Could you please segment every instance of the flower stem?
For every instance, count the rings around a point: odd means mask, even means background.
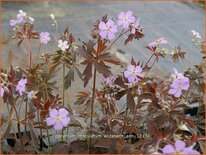
[[[23,139],[21,133],[20,126],[18,113],[16,108],[14,104],[12,105],[16,114],[17,122],[18,135],[22,146],[23,152],[25,152],[24,144]]]
[[[48,141],[49,147],[51,146],[50,137],[49,133],[48,126],[46,128]]]
[[[35,64],[37,64],[37,62],[40,52],[41,47],[41,43],[39,43],[38,51],[37,54]]]
[[[43,137],[41,123],[41,122],[40,118],[41,120],[40,116],[41,118],[40,113],[38,108],[37,113],[38,120],[40,132],[40,147],[41,151],[43,147],[43,142],[42,137]]]
[[[93,85],[92,100],[91,107],[91,111],[90,126],[90,130],[92,128],[93,122],[93,118],[94,106],[95,96],[96,82],[96,69],[94,69],[94,72]],[[92,145],[91,142],[92,144],[92,139],[90,135],[89,142],[89,150],[91,154]]]
[[[146,66],[150,61],[155,54],[152,54],[146,63],[145,66],[146,68]]]
[[[113,41],[110,45],[104,52],[108,51],[114,44],[118,39],[126,33],[130,31],[128,30],[124,32],[124,30],[122,30],[118,37]]]
[[[27,120],[26,122],[27,118],[26,120],[27,116],[27,112],[28,106],[28,101],[26,101],[25,108],[25,134],[27,131]]]
[[[25,152],[25,148],[23,138],[21,134],[20,123],[19,115],[18,114],[17,110],[15,106],[15,101],[13,96],[13,94],[11,98],[12,98],[12,106],[16,115],[17,122],[17,126],[18,134],[22,147],[23,152]],[[10,93],[12,94],[12,92]]]
[[[63,76],[62,74],[63,78],[62,76],[63,80],[62,92],[63,100],[63,107],[65,104],[65,91],[64,87],[65,79],[65,63],[63,63]],[[63,142],[64,132],[64,127],[62,130],[62,140]]]
[[[25,38],[29,51],[29,68],[31,68],[32,54],[31,46],[30,45],[29,40],[26,36],[26,40]]]
[[[154,61],[151,66],[151,67],[147,72],[144,77],[146,77],[154,65],[157,59],[157,57],[155,57]]]

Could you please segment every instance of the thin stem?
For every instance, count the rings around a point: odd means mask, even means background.
[[[145,65],[146,66],[150,61],[155,54],[153,53],[148,60]]]
[[[144,77],[146,77],[153,66],[157,59],[157,57],[155,57],[154,61],[151,66],[151,67],[147,72]]]
[[[38,51],[37,54],[35,64],[37,64],[37,62],[40,52],[41,47],[41,43],[39,43]]]
[[[25,38],[29,51],[29,68],[31,68],[32,54],[32,52],[30,44],[28,38],[26,36],[26,40]]]
[[[65,79],[65,63],[63,63],[63,76],[62,74],[63,78],[62,76],[63,80],[63,86],[62,90],[63,88],[62,92],[63,96],[62,94],[63,98],[63,107],[65,103],[65,91],[64,87]]]
[[[50,137],[49,133],[48,126],[46,128],[48,141],[49,147],[51,146]]]
[[[90,130],[92,128],[93,120],[94,105],[95,97],[96,82],[96,67],[94,70],[93,86],[92,99],[91,107],[91,111],[90,126]],[[92,141],[92,139],[90,135],[89,142],[89,150],[91,154],[92,145],[91,143]]]
[[[63,75],[62,79],[63,78],[62,82],[63,81],[62,91],[63,101],[63,107],[65,104],[65,91],[64,87],[65,79],[65,63],[63,63],[63,73],[62,77]],[[63,142],[64,132],[64,127],[62,130],[62,140]]]
[[[25,134],[27,131],[27,124],[26,119],[27,121],[26,117],[27,119],[27,113],[28,105],[28,101],[26,101],[25,108]]]
[[[36,109],[29,115],[27,115],[27,117],[21,120],[20,119],[20,123],[24,122],[25,121],[31,117],[33,116],[33,114],[38,110]]]
[[[40,132],[40,149],[44,148],[43,147],[43,143],[42,139],[43,135],[41,125],[41,123],[40,116],[41,118],[40,113],[38,108],[37,113],[37,115],[38,119],[37,117],[38,120]]]
[[[11,99],[12,97],[12,106],[14,111],[16,115],[17,122],[17,126],[19,138],[22,146],[23,152],[25,152],[24,143],[21,133],[20,126],[20,120],[17,110],[15,106],[15,103],[13,95],[12,96]],[[12,92],[10,93],[12,94]]]
[[[17,123],[18,135],[22,146],[23,152],[25,152],[24,143],[21,133],[20,126],[18,113],[16,108],[14,104],[12,106],[14,107],[15,115],[16,113]],[[12,96],[12,98],[13,98],[13,97]]]
[[[108,51],[114,44],[118,39],[126,33],[130,31],[128,30],[124,32],[124,30],[122,30],[120,34],[110,45],[104,52]]]

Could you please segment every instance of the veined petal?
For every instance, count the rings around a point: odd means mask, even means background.
[[[178,140],[175,142],[175,146],[176,150],[179,150],[180,151],[184,149],[186,145],[184,141]]]
[[[162,150],[164,155],[165,154],[175,154],[175,150],[173,146],[168,144],[169,145],[166,145]]]
[[[56,109],[52,109],[49,113],[51,118],[56,118],[58,115],[58,111]]]
[[[67,110],[63,108],[62,108],[58,110],[59,116],[64,117],[68,115],[69,114]]]
[[[55,119],[48,117],[50,118],[46,118],[47,125],[50,126],[55,124],[55,122],[56,124]]]
[[[54,126],[55,130],[59,131],[59,130],[63,129],[63,125],[62,122],[56,122]]]
[[[99,29],[102,30],[106,30],[107,28],[105,23],[101,21],[99,24]]]

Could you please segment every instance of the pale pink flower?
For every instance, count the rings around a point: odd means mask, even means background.
[[[166,41],[164,37],[162,37],[157,40],[149,44],[148,46],[152,48],[159,46],[161,44],[167,44],[167,39]]]
[[[59,131],[60,130],[64,128],[62,127],[66,127],[69,124],[70,120],[69,116],[67,115],[69,114],[67,110],[64,108],[62,108],[58,110],[57,109],[53,109],[49,112],[49,116],[50,117],[46,118],[47,125],[49,126],[53,126],[55,130]]]
[[[22,79],[18,81],[18,83],[16,87],[16,91],[18,91],[20,95],[21,96],[22,96],[26,89],[26,86],[25,86],[27,82],[27,79],[26,78],[22,78]]]
[[[109,19],[106,23],[102,21],[99,23],[99,34],[103,39],[107,39],[111,40],[115,38],[115,33],[116,33],[118,32],[117,27],[111,19]]]
[[[50,41],[51,37],[50,39],[50,34],[47,32],[41,32],[40,35],[40,41],[42,44],[46,44]]]
[[[135,17],[131,14],[133,14],[132,11],[128,11],[125,13],[126,12],[122,12],[118,15],[118,19],[117,23],[118,25],[123,27],[123,29],[128,29],[130,25],[131,24],[135,22]]]
[[[66,41],[58,40],[58,47],[63,51],[64,51],[69,48],[68,41]]]

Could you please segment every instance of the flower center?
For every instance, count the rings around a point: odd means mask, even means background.
[[[124,18],[123,21],[126,22],[127,22],[127,18]]]
[[[62,120],[63,119],[59,116],[56,117],[56,122],[61,122]]]
[[[136,76],[136,73],[137,72],[133,71],[130,73],[134,76]]]

